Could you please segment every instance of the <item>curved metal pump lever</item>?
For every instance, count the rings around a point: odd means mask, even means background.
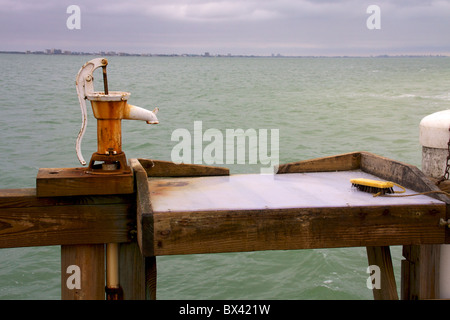
[[[79,160],[82,165],[86,165],[86,162],[83,157],[81,153],[81,142],[85,132],[87,124],[87,110],[86,103],[87,95],[94,93],[93,78],[93,73],[97,68],[106,66],[108,62],[106,59],[100,58],[96,58],[86,63],[81,68],[78,73],[76,79],[76,88],[80,105],[82,116],[82,125],[77,138],[76,145],[76,150],[77,156]]]

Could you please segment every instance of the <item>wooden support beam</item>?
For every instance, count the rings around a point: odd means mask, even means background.
[[[145,279],[146,299],[149,300],[156,300],[157,277],[157,274],[156,257],[154,256],[150,257],[146,257],[145,260]]]
[[[137,159],[130,159],[130,165],[135,175],[136,201],[137,237],[137,241],[140,248],[145,256],[154,256],[153,251],[153,237],[154,233],[153,228],[153,212],[149,195],[148,178],[147,173]]]
[[[129,195],[58,197],[41,198],[36,196],[36,189],[31,188],[27,189],[12,189],[0,190],[0,248],[59,245],[85,244],[126,242],[130,241],[130,233],[135,227],[135,195]]]
[[[131,242],[129,243],[120,244],[119,263],[119,280],[123,295],[124,300],[145,300],[145,259],[142,255],[136,242]]]
[[[154,247],[153,252],[155,256],[162,255],[251,251],[264,250],[279,250],[370,246],[382,246],[418,243],[442,243],[444,239],[444,232],[437,222],[441,216],[445,216],[445,208],[437,206],[433,209],[429,207],[423,210],[417,206],[389,208],[331,208],[282,209],[266,211],[257,210],[202,212],[157,212],[153,213],[154,225]]]
[[[156,300],[156,290],[157,280],[156,257],[144,257],[141,252],[140,248],[136,242],[126,243],[120,244],[120,252],[119,261],[120,265],[119,269],[120,275],[120,283],[123,293],[123,300]]]
[[[146,171],[138,159],[130,159],[130,165],[135,175],[136,202],[137,230],[137,243],[139,247],[139,263],[144,269],[139,272],[143,277],[142,281],[143,287],[139,291],[139,299],[143,298],[151,300],[156,300],[157,271],[156,264],[156,258],[154,255],[153,237],[154,231],[153,212],[149,195],[148,178],[148,170],[154,167],[154,163],[149,161],[143,161]],[[155,168],[159,168],[158,164]],[[135,254],[138,255],[137,251]]]
[[[379,268],[380,274],[374,276],[379,276],[380,283],[378,288],[374,286],[372,290],[373,294],[375,300],[398,300],[398,295],[394,272],[392,262],[390,250],[389,246],[379,246],[375,247],[366,247],[368,259],[369,266],[376,266]]]
[[[61,246],[61,298],[64,300],[105,300],[105,260],[104,258],[105,252],[103,244],[95,244],[93,245],[77,245]]]
[[[439,299],[439,269],[440,245],[411,245],[409,246],[403,246],[403,255],[405,258],[401,263],[402,271],[401,298],[405,300]]]

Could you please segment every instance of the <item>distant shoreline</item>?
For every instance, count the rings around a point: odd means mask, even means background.
[[[430,57],[445,58],[450,57],[447,55],[439,54],[431,55],[433,54],[425,55],[390,55],[386,54],[380,55],[360,56],[342,55],[329,56],[319,55],[311,55],[287,56],[279,54],[265,55],[254,55],[212,54],[206,52],[203,54],[163,54],[141,53],[110,52],[81,52],[65,51],[58,49],[48,49],[45,51],[0,51],[0,54],[23,54],[27,55],[31,54],[36,55],[64,55],[89,56],[93,55],[98,56],[126,56],[149,57],[199,57],[212,58],[216,57],[235,58],[413,58]]]

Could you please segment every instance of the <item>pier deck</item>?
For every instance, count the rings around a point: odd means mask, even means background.
[[[156,298],[156,257],[166,255],[273,250],[287,250],[348,247],[366,247],[369,265],[380,266],[382,288],[373,290],[375,299],[398,299],[389,247],[395,245],[403,245],[402,276],[402,299],[432,299],[438,297],[439,245],[450,243],[450,229],[443,222],[449,222],[449,198],[445,195],[437,193],[407,197],[376,197],[352,188],[350,179],[361,177],[392,181],[406,188],[406,194],[441,190],[416,167],[364,152],[356,152],[346,154],[285,164],[280,166],[276,175],[246,174],[230,175],[227,168],[183,164],[178,165],[165,161],[142,159],[130,159],[131,177],[82,177],[78,169],[41,169],[37,179],[37,188],[0,190],[0,248],[61,245],[61,286],[63,299],[104,299],[104,270],[104,244],[120,242],[120,282],[124,299]],[[79,291],[66,287],[67,267],[80,266],[83,282]],[[107,183],[110,195],[96,189]],[[86,190],[87,179],[97,187]]]
[[[425,195],[402,197],[383,196],[375,197],[371,194],[359,191],[351,186],[350,179],[355,178],[380,179],[359,169],[351,171],[295,173],[272,175],[251,174],[185,178],[150,178],[148,182],[154,222],[154,255],[243,251],[342,247],[357,246],[400,245],[416,243],[440,243],[444,241],[444,234],[438,220],[445,218],[446,207],[444,202]],[[406,193],[415,195],[416,191],[408,189]]]
[[[365,152],[357,152],[340,155],[285,164],[280,166],[276,175],[230,175],[226,169],[191,165],[175,165],[167,162],[133,158],[132,165],[135,173],[137,202],[137,242],[144,257],[167,255],[229,252],[349,247],[366,247],[369,265],[377,265],[381,271],[381,289],[373,289],[374,299],[398,299],[389,246],[403,245],[401,299],[427,299],[439,297],[439,244],[449,243],[449,228],[440,223],[449,219],[448,208],[449,200],[446,195],[436,193],[441,190],[416,167]],[[377,197],[352,189],[349,179],[363,177],[396,182],[406,188],[406,194],[437,191],[431,194],[406,197]],[[150,283],[156,283],[156,266],[153,262],[146,279],[153,279]],[[156,287],[151,285],[148,290],[155,293]]]

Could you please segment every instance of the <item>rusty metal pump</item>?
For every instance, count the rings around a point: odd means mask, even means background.
[[[158,108],[151,111],[126,103],[131,93],[118,91],[109,91],[107,82],[106,67],[108,63],[107,59],[103,58],[96,58],[86,63],[79,71],[76,78],[76,86],[82,114],[82,125],[77,139],[76,146],[77,157],[82,165],[87,165],[81,153],[81,142],[86,129],[87,121],[86,99],[90,101],[93,111],[94,116],[97,120],[97,152],[93,153],[89,165],[87,173],[102,173],[106,174],[123,173],[127,173],[131,171],[127,163],[125,154],[122,150],[121,120],[124,119],[145,121],[149,124],[158,124],[159,122],[156,116]],[[98,67],[102,67],[103,71],[104,92],[94,92],[94,84],[93,73]],[[100,161],[100,165],[95,163]]]

